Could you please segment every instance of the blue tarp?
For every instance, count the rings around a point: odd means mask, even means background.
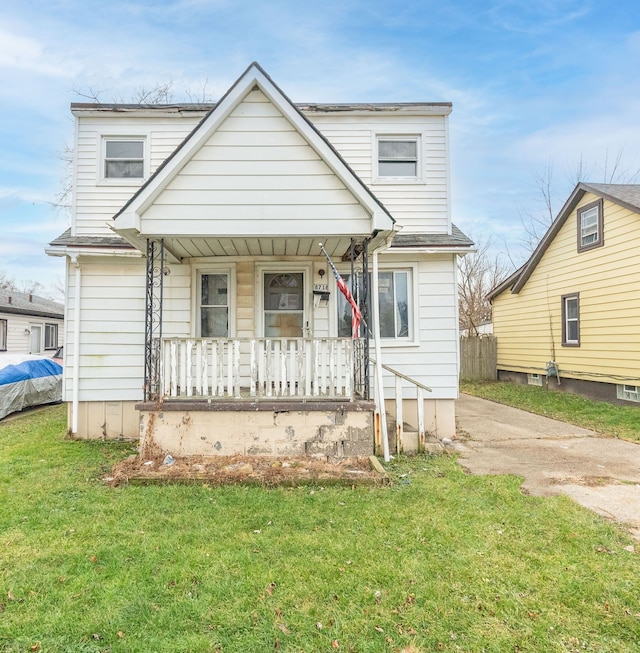
[[[61,375],[63,371],[62,366],[58,363],[50,359],[39,359],[37,360],[30,360],[14,365],[10,365],[0,368],[0,386],[22,381],[56,375]]]
[[[0,419],[14,412],[18,412],[28,407],[49,403],[60,402],[62,398],[62,379],[63,369],[60,364],[50,359],[24,355],[6,355],[0,357]],[[2,364],[8,362],[13,360],[13,364]]]

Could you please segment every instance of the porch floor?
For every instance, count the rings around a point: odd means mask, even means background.
[[[352,400],[339,397],[296,398],[292,397],[260,397],[250,396],[248,391],[238,398],[220,397],[206,397],[202,398],[184,397],[166,399],[158,401],[147,401],[136,404],[136,410],[147,411],[191,411],[195,412],[218,411],[231,412],[252,411],[285,412],[302,411],[306,412],[325,411],[358,412],[375,410],[375,404],[372,400],[358,399]]]

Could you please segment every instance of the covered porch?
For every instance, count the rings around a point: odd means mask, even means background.
[[[320,259],[287,261],[285,257],[228,257],[237,270],[251,282],[243,291],[243,280],[228,286],[234,296],[212,312],[209,300],[195,302],[195,311],[181,328],[192,335],[166,335],[166,313],[173,310],[170,286],[178,268],[192,265],[188,257],[176,261],[162,239],[146,240],[146,292],[144,401],[137,405],[141,418],[141,448],[151,451],[158,448],[173,455],[316,455],[336,458],[373,453],[376,427],[376,407],[370,396],[369,337],[364,337],[367,320],[364,298],[369,291],[367,281],[355,293],[365,315],[360,338],[332,336],[330,312],[335,312],[337,291],[333,275],[327,280],[327,262]],[[340,256],[338,264],[349,269],[352,278],[368,279],[368,239],[347,241],[347,257]],[[217,275],[192,273],[192,294],[210,292],[209,284],[226,297],[228,285]],[[285,290],[281,290],[282,275],[273,274],[274,266],[290,265],[309,273],[287,274]],[[242,322],[241,311],[251,312],[251,319]],[[212,337],[209,331],[224,330],[223,337]]]

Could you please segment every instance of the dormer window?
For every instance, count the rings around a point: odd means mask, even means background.
[[[377,140],[377,178],[394,178],[417,179],[419,175],[419,136],[380,136]]]
[[[103,175],[104,179],[144,179],[144,169],[145,141],[141,138],[109,138],[104,140],[104,166]]]
[[[577,225],[578,231],[577,235],[578,243],[578,252],[585,251],[603,245],[603,203],[601,199],[597,201],[586,205],[577,211]]]

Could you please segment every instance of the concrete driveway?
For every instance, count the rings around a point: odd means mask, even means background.
[[[514,474],[524,477],[523,489],[530,494],[542,496],[565,494],[580,504],[608,518],[626,525],[634,537],[640,539],[640,445],[617,439],[599,437],[592,431],[485,400],[462,394],[456,403],[456,408],[459,436],[454,445],[460,453],[459,463],[472,474]]]

